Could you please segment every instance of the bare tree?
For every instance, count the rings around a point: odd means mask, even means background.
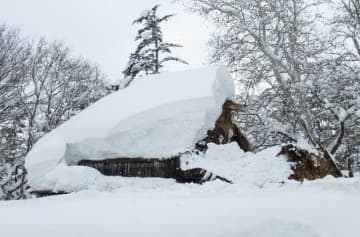
[[[253,100],[254,105],[249,107],[257,110],[250,113],[256,116],[261,121],[259,130],[267,127],[266,131],[269,136],[279,135],[286,140],[295,141],[303,137],[314,146],[327,148],[328,153],[336,154],[344,139],[344,129],[349,118],[353,116],[359,108],[358,104],[350,100],[332,99],[341,89],[342,77],[338,74],[334,74],[341,59],[334,54],[333,46],[326,35],[317,30],[321,26],[325,27],[322,16],[314,13],[315,9],[328,1],[282,0],[192,0],[192,9],[205,17],[212,19],[218,28],[210,42],[212,50],[212,62],[226,64],[247,89],[252,88],[261,88],[262,93]],[[258,137],[262,137],[261,144],[270,139],[258,133]]]
[[[105,77],[97,66],[79,57],[73,57],[70,50],[61,42],[50,42],[42,38],[35,43],[21,37],[18,31],[0,25],[0,149],[0,198],[13,199],[26,197],[26,171],[23,166],[25,156],[39,138],[108,93],[104,81]]]
[[[360,48],[359,44],[360,36],[360,0],[342,0],[340,1],[333,1],[333,8],[338,9],[332,21],[333,31],[335,36],[333,40],[340,49],[335,52],[338,56],[338,64],[332,75],[337,75],[340,79],[340,85],[335,98],[342,101],[342,107],[336,109],[336,105],[331,107],[341,112],[343,120],[340,122],[341,126],[339,138],[339,141],[343,141],[342,155],[353,161],[360,169],[360,146],[359,142],[360,136],[360,115],[359,111],[360,97]],[[336,146],[341,148],[341,143],[337,143]]]
[[[16,103],[16,94],[14,93],[14,89],[21,79],[24,73],[24,65],[29,56],[30,52],[30,46],[21,39],[17,30],[8,29],[4,24],[0,28],[0,121],[3,121],[11,113],[10,110]]]
[[[333,21],[334,26],[335,24],[337,34],[344,38],[346,40],[350,40],[352,44],[352,54],[360,58],[360,44],[359,40],[360,34],[360,0],[342,0],[340,1],[334,1],[334,7],[337,7],[337,12],[336,16]]]
[[[28,67],[27,71],[26,76],[22,78],[22,81],[17,90],[18,97],[20,98],[21,107],[25,110],[25,117],[27,121],[27,153],[31,149],[33,144],[35,143],[39,136],[37,134],[41,129],[41,124],[39,123],[38,116],[40,111],[40,107],[42,103],[42,96],[45,90],[46,83],[50,79],[51,73],[52,68],[56,61],[56,56],[52,55],[49,44],[44,40],[46,39],[41,39],[37,44],[34,51],[28,61]]]
[[[23,146],[19,145],[24,141],[22,137],[17,136],[17,132],[22,129],[22,118],[24,111],[19,106],[19,98],[17,97],[15,88],[19,85],[25,73],[26,63],[30,55],[30,45],[21,39],[18,30],[10,29],[3,24],[0,28],[0,133],[1,137],[0,144],[0,163],[9,163],[14,164],[19,156],[24,154]]]
[[[104,81],[98,68],[81,59],[73,59],[70,55],[69,49],[60,42],[49,43],[42,38],[37,44],[34,51],[28,61],[29,67],[26,74],[17,90],[21,106],[26,112],[25,116],[27,123],[27,152],[31,149],[33,144],[43,135],[55,128],[69,118],[100,98],[106,95],[106,91]]]

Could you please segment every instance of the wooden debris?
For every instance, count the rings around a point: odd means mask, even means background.
[[[220,180],[224,182],[231,183],[233,183],[231,181],[206,170],[201,168],[193,168],[195,169],[184,170],[186,171],[181,171],[178,177],[176,178],[177,182],[184,183],[196,183],[201,184],[205,182],[217,180]]]
[[[49,196],[60,195],[68,194],[71,192],[61,191],[45,190],[33,190],[29,193],[36,196],[37,197],[45,197]]]
[[[304,179],[311,180],[322,178],[328,175],[331,175],[335,177],[341,177],[342,173],[331,158],[329,154],[323,149],[319,149],[318,155],[297,147],[291,144],[288,145],[283,146],[281,150],[278,155],[282,155],[286,156],[288,161],[292,163],[293,174],[290,175],[289,179],[293,179],[299,181],[303,181]]]
[[[233,183],[227,179],[214,174],[201,168],[197,168],[188,170],[181,170],[180,163],[180,156],[167,159],[161,159],[153,158],[149,159],[143,158],[123,158],[99,160],[91,161],[93,160],[83,160],[79,162],[79,165],[91,167],[96,169],[105,175],[112,176],[135,177],[151,177],[172,178],[181,183],[196,183],[201,184],[208,181],[219,180],[229,183]]]
[[[94,160],[83,160],[78,163],[78,165],[86,166],[94,168],[101,172],[102,174],[110,176],[138,177],[156,177],[169,178],[176,177],[178,172],[180,168],[180,159],[178,155],[177,157],[167,158],[169,159],[153,158],[118,158],[114,159]]]
[[[242,150],[247,151],[252,151],[252,146],[241,130],[237,126],[233,121],[233,112],[239,111],[244,107],[236,103],[231,100],[226,100],[222,107],[222,112],[218,119],[216,120],[215,125],[215,129],[207,131],[207,136],[203,139],[196,143],[195,148],[198,150],[203,152],[207,150],[207,144],[210,143],[221,144],[225,144],[235,142],[239,145]]]

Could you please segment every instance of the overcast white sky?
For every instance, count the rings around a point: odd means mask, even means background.
[[[130,25],[132,21],[139,16],[142,11],[151,7],[156,4],[161,3],[160,14],[176,13],[177,15],[163,25],[164,38],[170,42],[182,44],[184,48],[177,50],[176,55],[188,61],[190,65],[167,64],[165,70],[170,71],[201,67],[206,64],[207,48],[206,43],[212,27],[199,17],[186,11],[182,4],[174,3],[170,0],[0,0],[0,24],[5,23],[11,26],[19,27],[24,35],[37,38],[43,36],[51,40],[63,40],[76,54],[80,54],[93,61],[98,63],[103,70],[112,80],[121,78],[121,72],[125,66],[129,55],[136,45],[133,41],[138,27]]]

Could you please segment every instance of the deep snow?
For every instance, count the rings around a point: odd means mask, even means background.
[[[91,190],[60,196],[56,196],[31,200],[0,202],[0,223],[1,236],[14,237],[26,236],[31,237],[77,237],[81,236],[94,237],[102,236],[111,237],[125,236],[130,237],[150,236],[163,237],[185,237],[311,237],[357,237],[360,208],[358,202],[360,195],[360,179],[340,179],[328,178],[321,180],[302,184],[293,182],[268,185],[261,188],[250,188],[235,184],[233,185],[215,181],[203,185],[187,184],[178,184],[171,180],[162,179],[126,178],[118,178],[110,177],[118,180],[122,185],[111,191],[99,191]]]

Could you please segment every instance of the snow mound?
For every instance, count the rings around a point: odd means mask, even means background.
[[[217,175],[227,178],[236,184],[236,185],[252,187],[256,186],[261,188],[268,184],[279,184],[285,182],[292,172],[291,170],[290,163],[283,157],[276,157],[281,147],[277,146],[262,151],[258,153],[243,152],[236,143],[232,143],[223,145],[218,145],[210,143],[207,152],[199,155],[195,154],[190,154],[184,155],[182,162],[182,169],[188,169],[200,167],[212,172]]]
[[[112,158],[117,156],[126,157],[140,156],[145,157],[166,157],[188,150],[195,140],[205,134],[206,130],[211,129],[217,117],[221,112],[221,106],[225,99],[233,97],[234,87],[231,77],[225,68],[221,67],[172,73],[167,73],[139,78],[129,87],[114,93],[100,100],[39,140],[26,157],[26,166],[29,172],[29,180],[30,184],[44,179],[45,175],[61,163],[74,164],[82,158],[97,159]]]
[[[46,190],[50,188],[55,191],[78,191],[88,189],[96,185],[102,178],[102,174],[99,172],[97,170],[82,166],[68,166],[65,164],[59,164],[56,168],[51,171],[44,176],[44,182],[40,185],[35,188],[42,190]]]

